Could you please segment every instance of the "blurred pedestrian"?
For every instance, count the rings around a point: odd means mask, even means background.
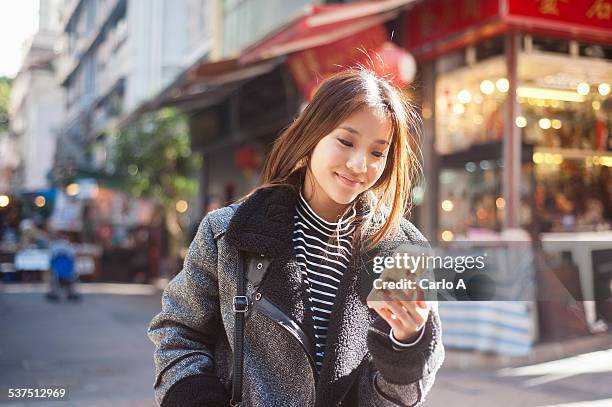
[[[369,307],[359,293],[361,267],[360,255],[391,253],[401,244],[427,244],[418,230],[404,217],[418,172],[418,158],[411,138],[419,125],[416,111],[390,83],[363,69],[342,72],[322,83],[313,100],[277,140],[264,167],[259,186],[237,204],[211,212],[203,220],[180,273],[165,288],[161,313],[152,320],[148,334],[156,346],[156,398],[162,407],[225,406],[238,405],[259,406],[333,406],[418,405],[428,393],[445,354],[440,339],[440,322],[435,303],[424,301],[401,301],[388,297]]]
[[[51,276],[50,291],[47,295],[48,301],[59,301],[64,293],[69,301],[79,302],[80,296],[75,289],[75,284],[78,279],[75,263],[75,252],[67,234],[59,232],[54,240],[50,243],[50,266]]]

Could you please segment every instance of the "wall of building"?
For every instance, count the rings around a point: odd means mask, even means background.
[[[203,53],[207,52],[198,48],[200,41],[205,41],[207,34],[196,29],[197,25],[191,19],[202,20],[208,1],[174,0],[129,0],[128,5],[127,17],[129,34],[128,39],[128,51],[131,61],[127,78],[126,96],[124,110],[128,112],[136,108],[143,102],[154,97],[188,67],[189,58],[195,50]],[[194,10],[193,16],[190,10]]]
[[[221,48],[218,55],[221,59],[235,56],[242,50],[283,25],[299,14],[301,10],[313,3],[323,3],[322,1],[302,0],[218,0],[221,8],[219,15],[222,21],[220,26]]]
[[[11,129],[18,158],[19,167],[12,184],[20,190],[30,190],[46,188],[48,184],[47,175],[52,166],[57,131],[64,116],[64,105],[63,92],[57,81],[53,65],[55,56],[54,48],[57,37],[59,23],[58,0],[41,0],[39,14],[39,30],[26,44],[21,68],[13,83],[11,95]]]

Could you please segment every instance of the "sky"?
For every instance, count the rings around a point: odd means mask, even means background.
[[[38,20],[38,0],[0,0],[0,76],[7,76],[14,77],[18,70],[21,62],[22,54],[22,45],[27,38],[34,34],[37,28]]]

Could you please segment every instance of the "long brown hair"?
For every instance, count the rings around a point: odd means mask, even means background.
[[[355,237],[355,242],[365,241],[369,244],[375,244],[397,232],[402,218],[411,207],[411,189],[419,182],[422,173],[420,160],[421,156],[419,145],[421,120],[417,110],[401,90],[365,68],[352,68],[340,72],[322,82],[312,100],[290,126],[286,128],[276,140],[267,158],[256,190],[269,187],[284,185],[299,191],[309,159],[316,145],[350,115],[364,107],[370,107],[381,111],[390,119],[392,126],[391,143],[385,169],[377,182],[360,197],[368,209],[361,216]],[[302,172],[302,176],[295,175]]]

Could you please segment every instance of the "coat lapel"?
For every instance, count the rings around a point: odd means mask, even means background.
[[[367,331],[371,321],[371,315],[369,309],[359,298],[359,269],[357,261],[353,261],[343,276],[338,290],[330,320],[324,360],[317,386],[317,407],[330,406],[335,406],[343,400],[359,373],[359,367],[367,353]],[[353,255],[353,260],[359,257]]]
[[[226,234],[227,241],[240,250],[256,254],[262,254],[271,258],[280,258],[291,256],[292,248],[293,217],[297,200],[296,194],[286,187],[278,187],[257,190],[240,205],[229,224]]]
[[[292,236],[293,232],[295,208],[297,201],[297,194],[287,187],[277,187],[258,190],[246,199],[238,208],[228,227],[226,238],[228,242],[240,250],[258,256],[262,254],[270,259],[268,269],[260,285],[259,292],[301,327],[304,332],[312,338],[312,317],[306,292],[303,286],[300,267],[294,257]]]

